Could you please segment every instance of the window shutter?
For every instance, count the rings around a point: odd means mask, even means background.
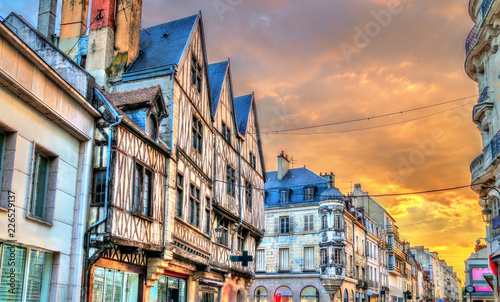
[[[309,221],[308,223],[309,219],[308,220],[309,216],[310,215],[304,215],[304,228],[303,226],[305,232],[309,231]]]
[[[279,234],[279,220],[277,216],[275,219],[274,217],[274,234],[277,234],[275,235]]]
[[[289,225],[290,232],[289,230],[290,234],[293,234],[294,232],[294,216],[290,216],[289,219],[290,227]]]
[[[314,215],[309,215],[309,231],[313,231],[314,229]]]

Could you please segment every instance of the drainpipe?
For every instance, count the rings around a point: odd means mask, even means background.
[[[105,103],[113,115],[117,120],[113,123],[109,125],[108,130],[108,154],[106,172],[106,176],[105,195],[104,200],[105,198],[104,209],[104,217],[90,226],[88,229],[89,230],[98,225],[107,219],[108,211],[107,213],[108,204],[108,200],[109,178],[110,163],[111,155],[111,148],[112,128],[120,123],[123,117],[117,113],[117,112],[105,97],[101,93],[99,90],[95,89],[95,93],[98,98]]]
[[[239,156],[239,198],[238,196],[239,201],[240,219],[239,223],[234,233],[233,232],[231,247],[231,251],[230,255],[233,255],[234,247],[234,238],[237,233],[240,229],[242,224],[242,217],[243,213],[242,204],[242,195],[241,176],[241,139],[239,139],[239,144],[238,148]]]
[[[110,162],[111,156],[111,146],[112,128],[120,123],[122,119],[122,115],[118,115],[118,117],[117,121],[109,125],[108,134],[108,154],[106,172],[105,198],[104,196],[105,201],[104,206],[104,217],[102,218],[98,221],[93,224],[88,228],[89,230],[98,225],[107,219],[108,211],[107,213],[108,204],[108,200],[109,178]]]

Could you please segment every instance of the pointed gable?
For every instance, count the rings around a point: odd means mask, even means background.
[[[246,134],[249,117],[250,112],[252,107],[253,98],[253,94],[249,94],[244,96],[236,97],[234,101],[235,103],[235,108],[238,127],[239,132],[243,135],[245,136]]]
[[[134,62],[123,75],[123,80],[127,80],[132,76],[142,75],[142,77],[150,77],[168,73],[171,71],[172,66],[178,66],[182,59],[184,53],[193,31],[196,27],[199,19],[200,14],[187,17],[151,27],[142,30],[140,36],[140,50],[138,56]]]
[[[228,61],[222,61],[224,62],[213,63],[208,66],[209,70],[209,76],[211,92],[213,116],[215,116],[223,87],[224,81],[225,80],[228,68]]]

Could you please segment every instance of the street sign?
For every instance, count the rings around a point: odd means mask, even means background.
[[[240,256],[231,256],[231,262],[242,262],[242,267],[246,267],[248,266],[248,262],[253,262],[253,257],[252,255],[248,255],[248,251],[242,251],[242,255]]]
[[[473,285],[469,285],[465,287],[465,292],[470,293],[476,292],[475,291],[475,287]]]

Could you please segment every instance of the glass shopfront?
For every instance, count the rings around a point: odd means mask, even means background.
[[[218,301],[219,293],[219,289],[220,288],[207,285],[201,284],[199,286],[199,291],[200,293],[199,298],[199,302],[216,302]]]
[[[169,276],[161,276],[159,280],[155,284],[154,288],[151,288],[150,295],[150,302],[187,302],[186,296],[187,280]]]
[[[94,269],[94,275],[92,291],[92,302],[108,301],[117,302],[135,302],[138,300],[139,290],[139,276],[138,274],[107,268],[96,266]]]

